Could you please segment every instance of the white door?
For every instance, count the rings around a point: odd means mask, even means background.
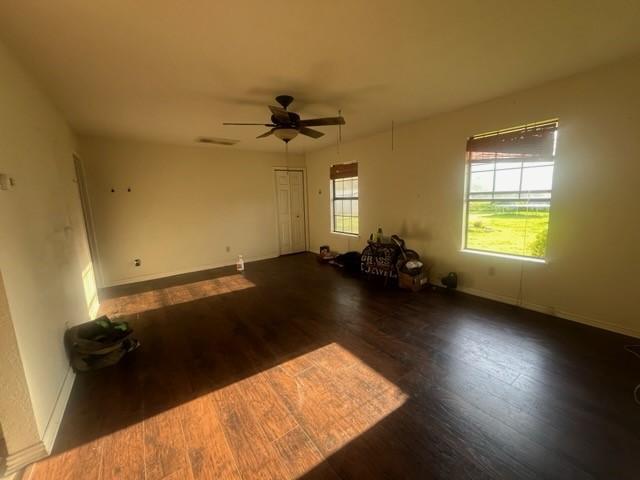
[[[280,254],[287,254],[305,251],[306,247],[304,200],[304,185],[303,172],[294,170],[289,171],[283,170],[276,170],[275,176],[277,199]]]
[[[289,171],[290,198],[291,200],[291,243],[293,252],[300,252],[305,250],[305,228],[304,205],[304,196],[303,171]]]

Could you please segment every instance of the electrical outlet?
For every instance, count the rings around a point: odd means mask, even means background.
[[[226,246],[226,252],[230,252],[231,248],[230,246]]]
[[[141,260],[139,259],[134,259],[134,266],[138,267],[141,266]]]
[[[488,275],[491,276],[495,276],[495,269],[492,265],[491,267],[489,267],[488,271]]]

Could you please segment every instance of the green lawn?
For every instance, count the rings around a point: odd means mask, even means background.
[[[526,205],[518,208],[505,207],[489,202],[470,202],[467,241],[466,247],[471,249],[516,255],[541,258],[545,258],[549,215],[548,208],[543,210],[527,210]],[[335,231],[357,234],[359,230],[358,217],[336,216],[334,227]]]
[[[502,207],[498,204],[493,204],[489,202],[470,202],[467,239],[466,247],[472,249],[516,255],[544,258],[546,251],[547,236],[549,217],[549,209],[528,211],[525,206],[517,208]]]
[[[355,234],[359,234],[359,221],[358,217],[340,216],[335,216],[334,219],[335,224],[334,227],[334,231],[338,232]]]

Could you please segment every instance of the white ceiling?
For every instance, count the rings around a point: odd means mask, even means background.
[[[640,51],[640,0],[541,0],[534,2],[515,0],[326,0],[320,1],[242,0],[112,0],[105,2],[81,0],[25,0],[0,2],[0,37],[43,85],[77,132],[138,138],[175,143],[191,143],[198,135],[241,139],[236,148],[282,151],[283,143],[274,137],[254,140],[265,128],[221,126],[222,121],[268,122],[267,106],[277,94],[291,94],[297,98],[290,108],[305,117],[336,115],[340,108],[348,123],[343,129],[344,141],[389,128],[391,120],[401,123],[464,106],[578,72]],[[290,143],[293,151],[304,151],[336,142],[336,127],[318,127],[328,134],[318,141],[299,136]]]

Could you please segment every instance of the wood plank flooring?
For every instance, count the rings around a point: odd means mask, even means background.
[[[640,479],[640,406],[635,404],[631,392],[640,379],[640,362],[623,347],[638,340],[459,293],[432,291],[412,293],[384,288],[317,263],[312,255],[303,254],[248,264],[244,276],[226,268],[109,289],[101,292],[103,311],[129,320],[143,346],[116,366],[77,377],[52,456],[32,466],[24,476],[30,480],[51,479],[318,479],[436,478],[449,479]]]

